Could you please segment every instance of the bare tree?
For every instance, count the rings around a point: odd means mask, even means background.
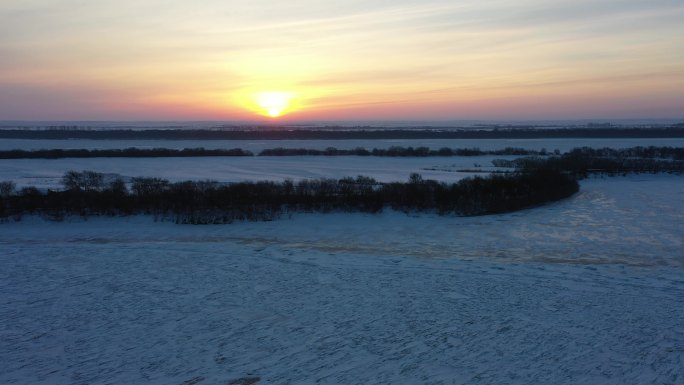
[[[6,198],[14,194],[16,187],[15,183],[12,181],[4,181],[0,182],[0,197]]]
[[[65,173],[62,179],[62,184],[66,190],[79,191],[100,191],[103,186],[103,174],[92,171],[77,172],[72,170]]]

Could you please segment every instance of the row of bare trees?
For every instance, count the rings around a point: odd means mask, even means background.
[[[261,150],[257,155],[262,156],[368,156],[391,157],[423,157],[474,156],[496,155],[503,156],[560,156],[561,152],[557,149],[551,152],[545,149],[535,150],[511,147],[495,150],[484,150],[477,148],[454,148],[444,147],[437,149],[431,149],[427,147],[412,147],[392,146],[385,149],[374,148],[370,150],[362,147],[351,149],[338,149],[334,147],[329,147],[324,149],[286,148],[281,147]],[[80,149],[10,150],[0,151],[0,159],[44,158],[48,159],[65,158],[126,157],[212,157],[254,156],[252,152],[238,148],[232,149],[207,149],[201,147],[190,149],[173,149],[163,148],[143,149],[137,148],[115,149]],[[639,147],[621,149],[603,148],[596,149],[585,147],[571,150],[561,155],[565,157],[622,158],[666,159],[675,160],[684,160],[684,148],[678,147]]]
[[[625,149],[613,149],[607,148],[599,149],[585,148],[576,148],[560,156],[542,157],[523,157],[512,160],[498,159],[491,161],[495,166],[513,168],[520,170],[552,170],[570,173],[578,177],[582,177],[592,174],[658,173],[664,172],[673,173],[684,173],[684,148],[664,147],[636,147]]]
[[[442,214],[479,215],[512,211],[568,197],[578,191],[578,184],[574,179],[562,173],[542,171],[469,178],[450,184],[424,179],[418,174],[412,174],[407,182],[381,183],[369,177],[274,182],[268,181],[222,184],[210,181],[189,181],[172,183],[161,178],[133,178],[128,183],[119,178],[105,183],[103,175],[92,171],[68,171],[63,178],[64,190],[42,192],[34,188],[29,188],[3,193],[0,203],[0,216],[19,218],[26,213],[35,213],[58,219],[68,215],[124,215],[147,213],[172,217],[179,223],[227,223],[237,220],[271,220],[286,212],[300,211],[309,212],[354,211],[377,212],[387,208],[405,211],[430,211]]]

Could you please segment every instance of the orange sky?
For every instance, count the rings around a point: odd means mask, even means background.
[[[105,2],[66,0],[25,0],[0,3],[0,120],[257,120],[278,110],[282,120],[431,119],[684,118],[684,4],[681,0],[509,1],[294,1],[188,1],[124,0]],[[274,100],[275,94],[288,100]]]

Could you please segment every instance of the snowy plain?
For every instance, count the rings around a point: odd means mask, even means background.
[[[0,180],[13,180],[18,187],[33,186],[44,189],[49,188],[61,188],[61,178],[68,171],[91,170],[127,179],[131,177],[159,177],[174,182],[189,180],[212,180],[220,182],[232,182],[266,180],[281,181],[287,179],[298,180],[302,179],[335,178],[362,175],[372,177],[382,182],[406,181],[411,173],[416,172],[427,178],[451,183],[474,174],[470,172],[462,172],[458,170],[480,170],[485,173],[494,168],[490,162],[494,159],[514,159],[516,156],[440,157],[410,158],[398,158],[363,156],[261,156],[259,157],[198,157],[176,158],[69,158],[49,160],[41,159],[10,159],[0,160]]]
[[[580,194],[554,204],[509,214],[466,218],[385,211],[381,214],[298,214],[271,222],[247,222],[213,226],[177,225],[147,216],[119,218],[71,218],[64,222],[51,222],[32,217],[0,226],[0,384],[245,384],[255,380],[257,384],[682,384],[684,378],[684,176],[640,175],[582,181]]]

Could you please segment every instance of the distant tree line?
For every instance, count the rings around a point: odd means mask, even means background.
[[[138,157],[142,158],[157,157],[204,157],[223,156],[227,157],[238,156],[253,156],[252,152],[238,148],[234,149],[207,149],[201,148],[181,149],[155,148],[149,149],[134,148],[118,149],[52,149],[30,150],[12,150],[0,151],[0,159],[33,159],[40,158],[47,159],[70,158],[124,157]]]
[[[567,152],[566,156],[576,157],[631,158],[653,158],[679,160],[684,160],[684,147],[656,146],[638,146],[634,147],[621,149],[607,148],[593,148],[587,147],[575,148]]]
[[[444,147],[436,150],[425,147],[412,147],[392,146],[386,149],[374,148],[370,150],[362,147],[351,149],[338,149],[334,147],[329,147],[325,149],[287,148],[279,147],[260,151],[257,156],[369,156],[392,157],[424,157],[477,156],[493,155],[504,156],[533,156],[562,155],[557,149],[552,152],[542,149],[538,151],[512,147],[496,150],[482,150],[478,148],[453,148]],[[207,149],[200,147],[188,149],[175,149],[161,148],[145,149],[137,148],[115,149],[76,149],[10,150],[0,151],[0,159],[43,158],[47,159],[68,158],[125,157],[207,157],[254,156],[252,152],[238,148],[230,149]],[[563,156],[577,156],[599,158],[652,158],[680,160],[684,159],[684,147],[659,147],[651,146],[620,149],[603,148],[595,149],[586,147],[573,149]]]
[[[254,156],[252,152],[238,148],[232,149],[207,149],[200,147],[189,149],[175,149],[161,148],[145,149],[137,148],[115,149],[70,149],[8,150],[0,151],[0,159],[41,159],[116,157],[138,157],[142,158],[155,157],[215,157]],[[469,148],[453,149],[445,147],[437,150],[433,150],[427,147],[409,147],[393,146],[386,149],[380,149],[374,148],[370,150],[360,147],[353,149],[340,149],[329,147],[323,150],[298,148],[281,148],[265,149],[259,152],[257,156],[366,156],[399,157],[457,156],[510,155],[547,155],[546,149],[539,151],[508,147],[501,150],[481,150],[477,148]]]
[[[511,160],[497,159],[492,161],[494,166],[514,168],[520,170],[530,171],[539,170],[560,171],[572,174],[576,177],[582,177],[592,174],[657,173],[661,172],[684,173],[684,148],[662,147],[637,147],[625,149],[612,149],[608,148],[598,149],[585,148],[576,148],[560,156],[542,157],[524,157]]]
[[[369,156],[392,157],[424,157],[447,156],[473,156],[496,155],[547,155],[546,150],[536,151],[510,147],[500,150],[481,150],[478,148],[465,148],[455,149],[444,147],[436,150],[425,147],[412,147],[392,146],[386,149],[382,149],[374,148],[370,150],[360,147],[353,149],[338,149],[334,147],[329,147],[323,150],[299,148],[281,148],[283,147],[262,150],[258,155],[261,156],[302,156],[306,155],[317,156]]]
[[[213,157],[254,156],[252,152],[238,148],[232,149],[207,149],[201,147],[189,149],[175,149],[161,148],[145,149],[137,148],[115,149],[52,149],[30,150],[8,150],[0,151],[0,159],[33,159],[40,158],[47,159],[70,158],[123,157]],[[546,150],[536,151],[510,147],[500,150],[481,150],[477,148],[469,148],[453,149],[445,147],[437,150],[433,150],[427,147],[409,147],[393,146],[386,149],[380,149],[374,148],[370,150],[360,147],[353,149],[340,149],[329,147],[323,150],[298,148],[281,148],[265,149],[259,152],[258,156],[366,156],[399,157],[457,156],[508,155],[547,155]]]
[[[173,183],[161,178],[133,178],[129,187],[119,178],[105,184],[103,175],[92,171],[68,171],[62,179],[64,190],[42,192],[32,186],[17,190],[12,182],[1,182],[0,187],[0,218],[19,220],[23,214],[38,214],[58,220],[67,215],[112,215],[153,214],[171,218],[178,223],[228,223],[238,220],[272,220],[287,212],[311,212],[350,211],[378,212],[386,208],[405,211],[426,211],[467,216],[507,212],[538,205],[568,197],[579,190],[578,183],[570,176],[556,171],[538,170],[539,171],[469,178],[450,184],[423,179],[419,174],[412,174],[407,182],[381,183],[368,177],[273,182],[269,181],[222,184],[209,181],[200,182],[190,181]]]
[[[139,130],[117,128],[113,129],[94,129],[66,127],[56,127],[52,129],[24,129],[18,128],[0,129],[0,138],[29,139],[144,139],[152,140],[163,139],[193,139],[200,140],[213,139],[236,140],[279,140],[296,139],[307,140],[311,139],[326,140],[357,139],[530,139],[555,138],[684,138],[684,126],[676,124],[668,127],[629,127],[555,128],[551,129],[531,126],[511,126],[472,128],[438,128],[424,127],[402,128],[360,127],[330,127],[311,129],[285,127],[255,127],[232,129],[150,129]]]

